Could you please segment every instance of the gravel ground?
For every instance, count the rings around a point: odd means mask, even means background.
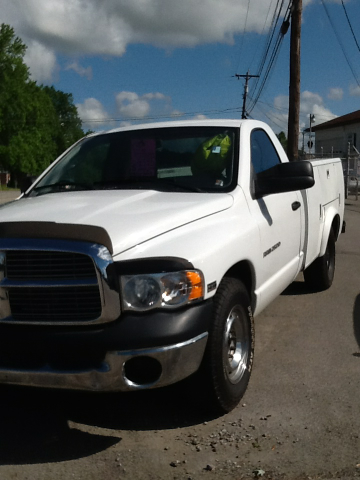
[[[256,406],[243,403],[234,411],[220,418],[213,418],[201,410],[201,404],[188,392],[184,395],[184,385],[163,391],[133,395],[110,395],[94,396],[85,394],[48,392],[8,388],[1,391],[4,418],[0,444],[0,479],[121,479],[141,480],[146,479],[244,479],[256,478],[273,479],[343,479],[360,477],[360,470],[356,456],[351,463],[347,457],[337,466],[339,456],[336,451],[340,440],[350,452],[359,451],[359,437],[355,430],[344,433],[337,421],[325,426],[322,421],[317,424],[299,424],[286,414],[279,416],[276,407],[258,414]]]

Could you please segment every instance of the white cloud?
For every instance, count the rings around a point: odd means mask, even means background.
[[[205,0],[195,2],[191,0],[113,0],[39,0],[1,0],[2,21],[11,24],[24,41],[35,40],[53,51],[69,54],[81,54],[122,56],[130,43],[146,43],[166,48],[185,46],[189,47],[214,42],[233,43],[233,36],[243,31],[245,19],[247,17],[246,31],[261,33],[267,16],[269,0],[252,0],[247,16],[248,2],[235,0]]]
[[[93,130],[97,129],[100,125],[101,127],[109,120],[109,116],[100,101],[94,98],[88,98],[81,104],[76,104],[77,109],[79,115],[85,126]]]
[[[330,89],[328,93],[328,98],[332,100],[342,100],[343,96],[344,93],[342,88],[330,88]]]
[[[92,78],[92,69],[90,66],[86,68],[81,66],[77,61],[75,61],[65,67],[65,70],[72,70],[81,76],[85,76],[88,80],[91,80]]]
[[[40,83],[51,83],[54,79],[55,75],[59,69],[54,52],[48,49],[37,41],[32,41],[26,46],[28,47],[25,55],[24,60],[30,70],[31,77]]]
[[[337,117],[325,106],[323,98],[319,94],[308,91],[301,92],[300,103],[300,130],[302,130],[309,127],[309,115],[311,114],[315,115],[315,124],[323,123]],[[277,112],[269,114],[272,121],[279,126],[283,126],[283,130],[287,131],[288,113],[287,113],[289,102],[289,97],[284,95],[275,98],[274,102],[274,106]]]
[[[150,110],[150,105],[148,101],[144,98],[139,97],[136,93],[132,92],[120,92],[116,97],[116,101],[118,110],[121,115],[127,118],[143,118],[149,114]]]
[[[349,92],[351,96],[360,96],[360,86],[356,85],[351,85],[349,88]]]
[[[311,114],[315,115],[315,124],[323,123],[337,117],[337,115],[333,114],[329,109],[325,107],[323,99],[320,95],[308,91],[304,91],[301,95],[301,105],[300,109],[302,120],[302,124],[303,128],[307,128],[309,125],[309,115]]]
[[[153,105],[168,110],[171,102],[170,98],[160,93],[147,93],[141,96],[134,92],[124,91],[116,94],[116,103],[119,114],[128,119],[130,118],[137,119],[143,119],[150,114],[151,109]]]
[[[104,129],[120,126],[126,126],[132,124],[131,120],[139,120],[143,121],[155,111],[161,112],[161,115],[167,115],[170,117],[175,113],[181,116],[181,112],[177,112],[171,108],[171,98],[158,92],[154,93],[147,93],[141,96],[134,92],[124,91],[117,94],[115,98],[115,114],[109,114],[99,100],[95,98],[88,98],[82,103],[76,104],[79,115],[84,125],[92,130]]]
[[[154,93],[148,93],[143,95],[143,98],[147,100],[162,100],[169,101],[170,99],[169,97],[165,96],[165,95],[158,92]]]

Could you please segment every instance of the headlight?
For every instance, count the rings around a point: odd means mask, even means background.
[[[123,290],[123,294],[124,302],[127,308],[138,310],[152,308],[158,304],[161,298],[161,291],[160,286],[156,279],[149,276],[135,276],[131,277],[124,277]]]
[[[163,307],[168,308],[175,308],[197,300],[201,300],[204,294],[203,281],[203,276],[201,272],[196,270],[184,271],[158,274],[122,276],[121,281],[122,304],[125,310],[142,311]]]

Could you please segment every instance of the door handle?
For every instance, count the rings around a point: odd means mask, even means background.
[[[293,211],[295,211],[301,207],[301,203],[297,201],[293,202],[291,206]]]

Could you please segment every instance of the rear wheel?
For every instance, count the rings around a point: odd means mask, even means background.
[[[320,291],[328,289],[332,284],[335,272],[335,236],[333,230],[331,229],[329,236],[325,254],[314,261],[304,272],[305,283],[313,290]]]
[[[211,399],[216,410],[223,412],[229,412],[237,405],[244,394],[249,381],[253,361],[254,349],[254,326],[249,297],[247,290],[239,280],[231,278],[225,278],[221,283],[214,298],[214,316],[203,364],[203,368],[207,385],[210,395],[207,400]]]

